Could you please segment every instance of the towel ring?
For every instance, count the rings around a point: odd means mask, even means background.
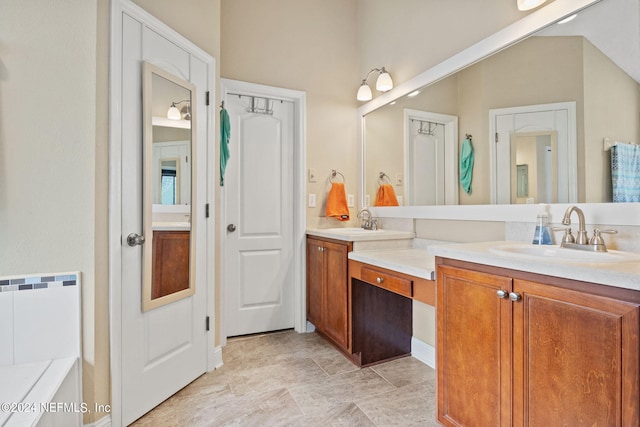
[[[386,183],[391,184],[391,180],[389,176],[385,173],[384,172],[380,172],[379,175],[377,182],[380,187],[383,183]],[[387,182],[384,181],[384,178],[386,178]]]
[[[345,179],[343,174],[333,169],[331,175],[329,179],[332,184],[337,175],[340,175],[340,178],[341,176],[343,184],[345,181]]]

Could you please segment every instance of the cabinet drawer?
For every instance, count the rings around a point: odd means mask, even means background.
[[[410,298],[412,297],[412,280],[392,275],[391,274],[366,267],[363,267],[361,271],[361,279],[366,282]]]

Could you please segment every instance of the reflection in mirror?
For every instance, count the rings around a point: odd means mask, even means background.
[[[405,177],[404,182],[409,183],[408,163],[404,159],[406,131],[402,111],[406,109],[439,113],[458,117],[456,146],[462,143],[463,135],[472,133],[475,152],[472,193],[459,192],[454,204],[523,203],[551,198],[555,202],[608,202],[612,200],[609,152],[603,151],[603,137],[632,142],[640,140],[640,76],[639,5],[637,1],[619,0],[604,0],[582,11],[569,24],[553,25],[516,44],[425,87],[419,88],[417,96],[404,96],[364,116],[363,148],[364,158],[364,194],[375,193],[375,172],[383,170],[393,177]],[[526,130],[516,126],[506,134],[506,145],[514,149],[516,133],[545,130],[557,136],[554,175],[557,180],[557,189],[541,193],[538,178],[543,176],[529,164],[528,171],[529,197],[518,196],[517,165],[512,152],[504,154],[504,164],[495,146],[495,132],[491,133],[489,110],[555,103],[575,103],[575,124],[569,123],[568,133],[575,137],[573,147],[562,129],[554,126]],[[433,155],[420,166],[425,169],[435,167],[451,174],[457,167],[457,159],[441,162]],[[405,204],[439,204],[428,200],[429,195],[414,195],[405,198]],[[395,181],[395,189],[399,194],[408,194],[409,188]],[[435,171],[424,172],[430,177]],[[378,163],[370,167],[370,161]]]
[[[193,250],[195,241],[191,237],[194,232],[191,221],[192,190],[195,174],[193,167],[194,128],[196,119],[195,112],[190,109],[195,97],[195,89],[192,84],[171,74],[160,68],[144,62],[143,106],[144,120],[144,225],[146,241],[143,251],[143,312],[190,296],[195,292],[193,271],[194,263]]]
[[[511,141],[512,147],[512,169],[511,174],[512,184],[511,204],[534,203],[557,203],[557,132],[516,133],[512,135]]]

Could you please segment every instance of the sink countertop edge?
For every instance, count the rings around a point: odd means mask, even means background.
[[[324,229],[307,229],[305,234],[312,236],[321,237],[345,241],[365,241],[388,240],[411,239],[415,238],[415,232],[381,229],[376,232],[358,231],[351,233],[347,232],[334,232]]]
[[[490,248],[500,245],[511,244],[521,244],[525,242],[499,241],[488,242],[466,243],[430,246],[427,252],[435,256],[517,270],[593,283],[634,290],[640,290],[640,262],[629,261],[623,262],[600,263],[573,261],[551,262],[547,259],[536,260],[529,257],[508,257],[490,252]]]
[[[354,251],[349,253],[348,258],[352,260],[417,277],[428,280],[435,280],[435,257],[424,250],[420,249],[393,249],[391,250],[370,250]]]

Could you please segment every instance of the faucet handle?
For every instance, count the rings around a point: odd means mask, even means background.
[[[555,231],[563,231],[565,232],[562,238],[561,242],[561,246],[564,246],[564,244],[571,243],[575,243],[575,239],[573,235],[572,234],[571,227],[553,227],[551,228]]]
[[[595,228],[593,237],[589,240],[589,244],[594,245],[603,245],[605,244],[603,239],[601,235],[602,233],[609,234],[617,234],[619,230],[611,229],[601,230],[597,228]]]

